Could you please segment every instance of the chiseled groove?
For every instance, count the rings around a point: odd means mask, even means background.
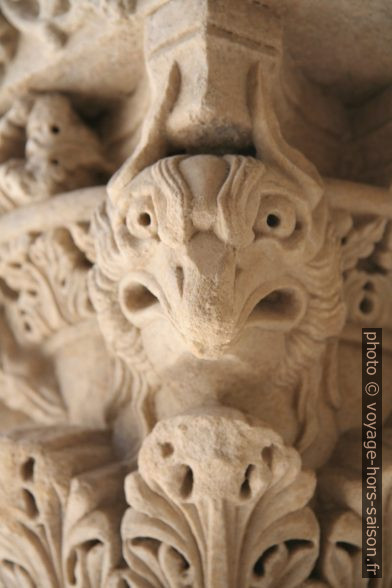
[[[244,46],[256,51],[261,52],[275,58],[278,54],[277,48],[261,41],[256,41],[252,39],[235,33],[213,24],[207,24],[207,34],[224,39],[236,44]],[[149,57],[154,57],[166,51],[166,50],[174,48],[195,36],[199,32],[203,30],[203,26],[197,25],[165,41],[158,45],[149,52]]]

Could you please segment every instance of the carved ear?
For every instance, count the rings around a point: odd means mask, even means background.
[[[129,157],[118,171],[111,179],[108,186],[109,195],[114,203],[116,200],[116,196],[140,171],[164,157],[168,155],[168,146],[166,136],[166,122],[171,111],[177,99],[180,88],[181,76],[178,64],[174,62],[167,77],[165,89],[155,89],[159,94],[152,101],[149,112],[143,125],[141,137],[139,142],[133,154]]]
[[[259,159],[273,167],[296,182],[311,204],[312,208],[318,203],[323,191],[323,182],[314,165],[310,162],[297,150],[289,145],[283,137],[273,104],[271,88],[274,76],[271,71],[268,77],[261,64],[257,64],[251,71],[249,104],[253,130],[253,142]]]

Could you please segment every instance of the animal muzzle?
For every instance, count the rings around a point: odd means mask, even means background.
[[[148,272],[133,273],[125,278],[119,286],[120,302],[123,312],[130,322],[141,328],[154,318],[166,316],[170,321],[188,349],[194,354],[203,357],[218,357],[237,335],[237,313],[234,306],[236,261],[234,250],[215,238],[205,234],[193,239],[182,254],[175,259],[165,250],[155,262],[155,266]]]
[[[212,232],[201,232],[194,236],[187,245],[182,258],[182,264],[177,270],[177,280],[179,288],[179,298],[178,303],[171,311],[171,317],[187,346],[191,352],[201,357],[214,358],[220,355],[230,344],[238,333],[237,314],[235,304],[236,254],[233,248],[219,239]]]
[[[233,297],[228,296],[224,289],[219,291],[210,284],[204,289],[195,288],[189,295],[185,294],[181,304],[173,318],[177,328],[189,350],[195,355],[208,359],[213,359],[220,356],[230,345],[238,334],[238,326],[236,314],[233,307]]]
[[[231,346],[239,339],[242,331],[247,326],[264,330],[286,332],[292,329],[303,318],[307,305],[307,297],[302,288],[287,281],[283,284],[275,284],[257,289],[254,293],[246,302],[232,290],[233,294],[229,296],[225,288],[214,287],[210,284],[203,287],[203,280],[201,280],[200,288],[196,288],[184,298],[175,319],[176,326],[187,346],[193,354],[206,359],[214,359],[229,351]]]
[[[178,256],[173,256],[170,251],[163,250],[150,272],[130,275],[120,286],[120,299],[123,312],[132,323],[141,328],[158,316],[169,319],[191,354],[208,359],[214,359],[224,354],[239,337],[246,323],[266,330],[289,330],[302,316],[307,302],[299,288],[286,279],[270,282],[262,279],[263,273],[256,276],[239,271],[235,251],[210,233],[199,233]]]

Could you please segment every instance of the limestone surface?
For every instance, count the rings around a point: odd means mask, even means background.
[[[391,507],[392,473],[392,89],[392,6],[389,1],[311,0],[0,0],[0,588],[354,588],[392,585]],[[382,328],[383,337],[382,444],[383,578],[362,578],[362,329]]]

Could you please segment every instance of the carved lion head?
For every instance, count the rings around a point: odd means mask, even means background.
[[[168,320],[187,350],[201,358],[214,359],[229,351],[247,327],[283,332],[288,340],[295,335],[300,347],[293,354],[303,353],[303,339],[311,356],[314,346],[340,330],[342,318],[340,263],[337,242],[333,235],[326,204],[319,193],[310,198],[289,177],[251,157],[196,155],[165,158],[145,169],[133,179],[117,198],[115,207],[111,201],[95,218],[98,247],[92,294],[104,332],[128,363],[132,363],[132,346],[126,343],[131,331],[142,330],[155,321]]]
[[[163,333],[162,320],[171,325],[172,331],[186,350],[196,356],[211,360],[231,352],[249,326],[259,333],[278,332],[284,340],[281,376],[292,379],[303,366],[319,357],[327,339],[340,333],[344,318],[339,245],[334,233],[322,182],[313,166],[283,140],[271,103],[270,94],[261,75],[252,105],[253,137],[257,158],[234,155],[180,155],[162,158],[150,165],[146,161],[137,169],[132,168],[132,160],[110,181],[107,204],[95,217],[97,262],[92,275],[92,296],[103,330],[117,354],[134,366],[136,356],[135,347],[139,335],[155,321],[161,322],[155,333]]]

